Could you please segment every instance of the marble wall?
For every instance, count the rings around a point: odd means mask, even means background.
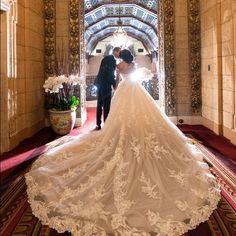
[[[21,117],[23,122],[18,121],[18,132],[27,129],[26,135],[30,136],[44,126],[44,95],[43,84],[45,79],[44,76],[44,32],[43,9],[43,1],[19,1],[19,20],[17,36],[17,42],[18,66],[18,75],[17,75],[19,99],[18,106],[19,113],[18,118]],[[25,100],[25,105],[21,103]],[[21,109],[20,106],[24,106]]]
[[[202,68],[201,72],[202,78],[202,100],[203,104],[202,108],[203,124],[215,131],[216,133],[221,134],[229,138],[232,142],[236,143],[236,118],[235,114],[236,108],[236,41],[236,0],[223,0],[219,1],[215,0],[200,0],[201,22],[201,42]]]
[[[18,145],[20,141],[31,136],[43,127],[44,127],[44,118],[45,114],[44,105],[44,92],[43,88],[44,78],[44,31],[43,8],[43,0],[32,1],[30,0],[20,0],[16,1],[11,1],[10,10],[1,13],[1,18],[6,19],[6,24],[1,26],[5,35],[1,35],[1,37],[6,37],[6,41],[4,45],[2,45],[3,51],[7,48],[7,52],[5,56],[7,60],[6,71],[3,75],[1,83],[4,82],[4,89],[1,94],[1,100],[7,99],[7,104],[1,104],[1,118],[5,117],[8,122],[2,125],[2,118],[1,121],[1,127],[4,125],[5,129],[4,131],[5,135],[3,138],[1,133],[1,139],[4,138],[4,146],[1,146],[1,152],[9,150]]]

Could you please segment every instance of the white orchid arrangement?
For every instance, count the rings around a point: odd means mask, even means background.
[[[75,95],[75,89],[76,85],[84,83],[83,79],[82,79],[77,75],[72,75],[68,76],[64,75],[61,75],[57,76],[52,76],[48,78],[45,82],[43,86],[47,95],[47,97],[46,101],[47,101],[46,107],[49,109],[62,110],[66,110],[75,109],[79,104],[79,100]]]

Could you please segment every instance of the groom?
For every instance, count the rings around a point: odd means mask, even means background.
[[[120,55],[121,48],[116,46],[113,50],[113,54],[104,57],[100,65],[99,71],[95,81],[94,84],[97,88],[97,102],[96,121],[97,127],[94,129],[99,130],[101,129],[101,124],[102,110],[104,123],[108,115],[110,108],[111,99],[112,91],[112,86],[115,90],[116,86],[115,72],[116,66],[116,62],[115,58],[118,59]]]

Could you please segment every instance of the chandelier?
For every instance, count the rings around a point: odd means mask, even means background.
[[[117,22],[118,28],[114,31],[113,36],[112,42],[111,43],[113,47],[117,47],[116,46],[123,48],[126,47],[127,41],[128,41],[128,37],[127,32],[123,29],[122,25],[122,21],[120,17],[120,3],[119,5],[119,18]]]

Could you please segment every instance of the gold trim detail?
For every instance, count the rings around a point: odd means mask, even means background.
[[[56,7],[55,6],[55,0],[44,0],[44,19],[45,35],[45,39],[44,43],[45,47],[45,78],[47,78],[50,76],[54,75],[55,71],[55,47],[56,43],[55,30],[56,29],[55,22]]]
[[[165,108],[166,114],[172,116],[172,115],[176,115],[176,94],[175,89],[176,83],[175,79],[176,75],[175,66],[175,16],[174,12],[175,10],[175,1],[173,0],[163,0],[164,22],[164,59],[165,81]]]
[[[191,110],[192,114],[196,115],[200,115],[201,113],[201,103],[202,105],[201,98],[201,49],[200,28],[200,19],[199,0],[191,0],[186,2],[188,2],[188,21],[189,43],[189,63],[190,67],[189,67],[191,86]]]
[[[78,0],[70,0],[70,8],[69,13],[70,11],[69,22],[69,32],[70,36],[69,41],[69,52],[70,50],[69,57],[69,68],[70,74],[80,74],[79,68],[80,62],[79,57],[80,59],[80,43],[79,39],[80,31],[80,20],[79,11],[80,5]]]

